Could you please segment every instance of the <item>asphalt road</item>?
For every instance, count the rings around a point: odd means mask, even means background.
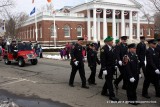
[[[21,96],[21,98],[33,99],[36,98],[41,99],[47,101],[52,101],[64,104],[58,107],[66,107],[64,106],[83,107],[104,107],[108,106],[117,107],[117,106],[128,107],[133,106],[125,103],[127,102],[122,102],[127,100],[126,93],[127,92],[121,89],[121,84],[119,85],[120,89],[118,90],[117,97],[122,101],[117,104],[118,103],[111,102],[108,98],[100,95],[104,83],[104,79],[102,80],[98,79],[96,75],[96,81],[97,85],[95,86],[90,86],[90,89],[85,89],[81,88],[81,82],[80,77],[78,71],[75,80],[75,87],[69,87],[68,84],[70,74],[71,70],[70,63],[69,61],[65,61],[46,59],[39,59],[39,61],[38,65],[32,65],[28,64],[24,67],[20,67],[15,63],[14,63],[10,65],[5,65],[3,61],[0,62],[0,91],[1,95],[4,94],[1,90],[6,91],[12,94],[17,97],[17,96]],[[156,98],[154,92],[155,92],[154,88],[151,84],[149,90],[149,95],[152,96],[150,100],[141,97],[141,93],[142,87],[143,79],[144,78],[140,79],[139,85],[137,90],[138,100],[143,102],[140,103],[144,103],[137,106],[141,107],[160,107],[160,98]],[[90,74],[90,70],[85,62],[86,78],[88,78]],[[97,74],[98,74],[100,66],[98,66],[97,69]]]

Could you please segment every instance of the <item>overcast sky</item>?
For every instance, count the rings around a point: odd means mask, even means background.
[[[22,11],[27,13],[28,14],[30,13],[34,6],[34,4],[36,4],[36,7],[40,8],[41,7],[42,7],[47,4],[47,0],[35,0],[35,3],[33,4],[32,5],[32,0],[14,0],[16,5],[16,6],[13,11],[18,12],[22,12]],[[83,3],[87,0],[53,0],[52,1],[56,9],[59,9],[63,7],[64,6],[74,6],[81,3]],[[136,0],[139,2],[143,4],[145,3],[143,1],[145,0]],[[120,0],[122,1],[124,0]],[[91,0],[88,0],[89,1]]]

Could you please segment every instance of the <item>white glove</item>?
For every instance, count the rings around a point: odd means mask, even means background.
[[[157,70],[155,70],[156,74],[160,74],[160,72],[157,68]]]
[[[104,70],[103,73],[103,75],[107,75],[107,70]]]
[[[122,61],[120,61],[118,62],[121,67],[122,65]]]
[[[139,74],[139,78],[142,78],[142,76],[143,75]]]
[[[132,82],[132,84],[135,80],[135,78],[133,76],[131,79],[130,77],[130,82]]]
[[[115,66],[115,70],[116,69],[119,67]]]
[[[75,61],[74,63],[77,67],[79,62],[79,61]]]
[[[144,63],[146,67],[147,64],[147,61],[145,59]]]

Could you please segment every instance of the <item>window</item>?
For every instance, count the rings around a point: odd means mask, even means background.
[[[137,35],[136,34],[136,27],[134,25],[133,30],[133,36]]]
[[[67,24],[65,27],[64,25],[64,36],[66,37],[70,37],[70,28]]]
[[[150,28],[148,28],[147,31],[147,36],[150,36]]]
[[[141,28],[140,31],[140,36],[143,36],[143,28]]]
[[[32,30],[33,28],[33,39],[34,37],[35,31],[33,26]]]
[[[54,25],[52,25],[51,28],[51,37],[55,37],[53,36],[57,37],[57,26],[55,26],[55,33],[54,30]]]
[[[77,28],[77,37],[82,37],[82,28],[83,27],[79,26]]]

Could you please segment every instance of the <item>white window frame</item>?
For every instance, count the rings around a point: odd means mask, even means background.
[[[57,37],[57,30],[57,26],[55,26],[55,33],[56,35],[54,35],[54,26],[53,24],[50,28],[51,32],[51,38]]]
[[[40,29],[40,38],[42,38],[42,26]]]
[[[35,30],[33,27],[33,37],[34,39]]]
[[[140,28],[140,36],[143,36],[143,28]],[[141,33],[142,31],[142,35]]]
[[[151,36],[151,32],[149,31],[152,29],[148,28],[147,29],[147,36]]]
[[[133,31],[132,32],[133,34],[131,35],[136,36],[136,27],[133,26]]]
[[[70,37],[70,26],[66,25],[64,27],[64,37]],[[65,35],[65,27],[68,27],[69,33],[69,35]]]
[[[77,37],[82,37],[83,30],[82,26],[78,26],[77,29]],[[78,28],[80,28],[81,32],[80,30],[81,34],[82,35],[78,35]]]

